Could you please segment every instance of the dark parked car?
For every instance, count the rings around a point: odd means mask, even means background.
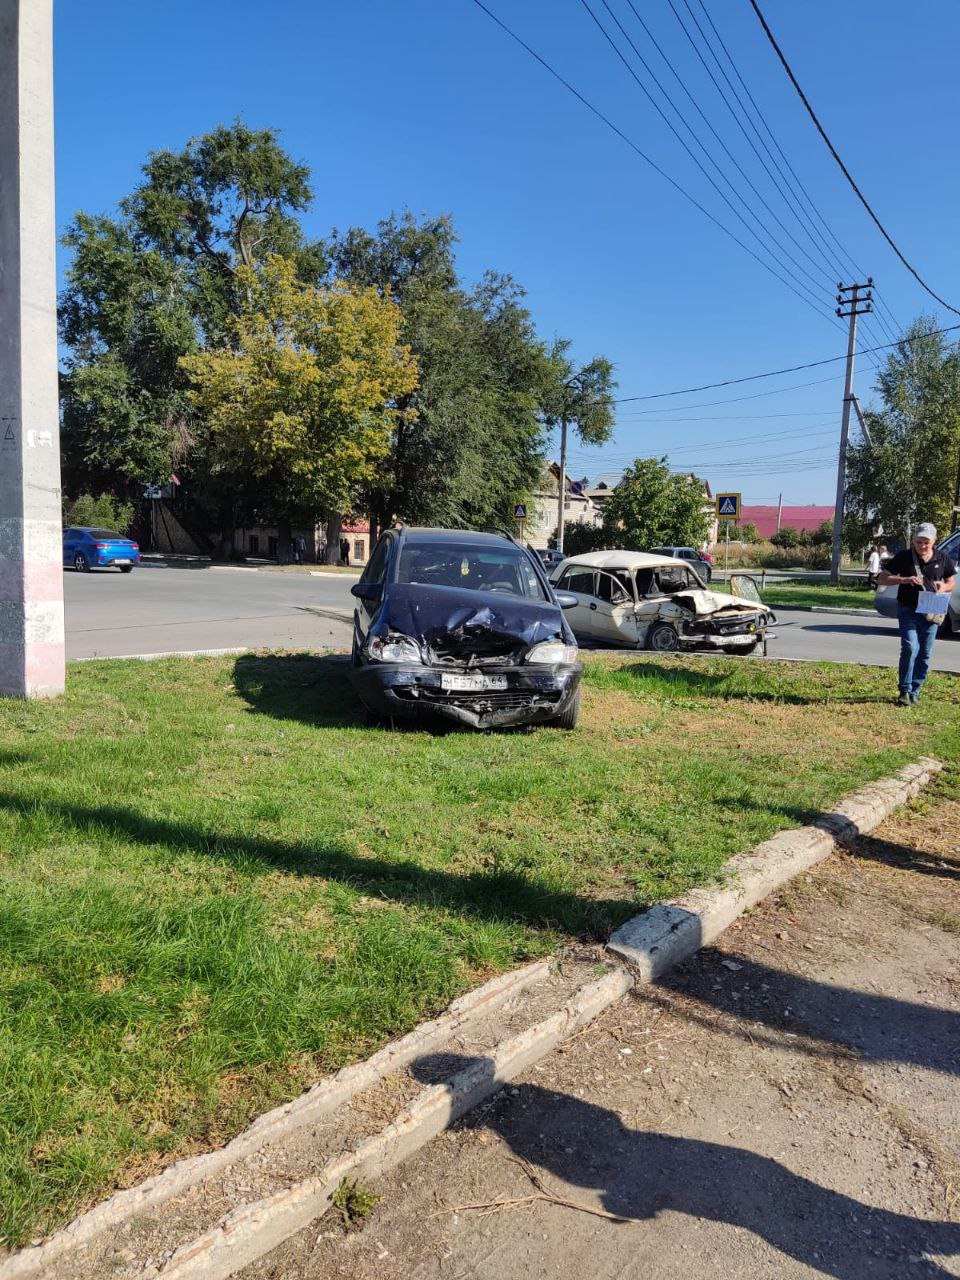
[[[668,547],[655,547],[650,549],[650,554],[667,556],[683,560],[690,564],[700,577],[707,583],[711,581],[713,569],[713,556],[708,552],[703,552],[689,546],[670,546]]]
[[[94,568],[118,567],[123,573],[129,573],[140,561],[139,545],[134,541],[114,532],[97,528],[73,527],[65,530],[63,536],[63,564],[81,572],[86,572]]]
[[[352,682],[366,707],[379,716],[415,718],[441,716],[479,729],[538,723],[573,729],[577,722],[582,671],[576,641],[562,611],[577,601],[555,594],[536,555],[504,535],[457,530],[402,528],[383,533],[358,583],[350,589],[358,602],[354,617]]]
[[[565,558],[565,553],[555,548],[548,548],[546,549],[538,549],[536,553],[547,569],[548,574],[552,572]]]

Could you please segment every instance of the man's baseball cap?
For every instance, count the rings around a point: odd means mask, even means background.
[[[936,541],[937,531],[935,527],[932,523],[926,522],[918,525],[914,531],[914,538],[927,538],[932,541]]]

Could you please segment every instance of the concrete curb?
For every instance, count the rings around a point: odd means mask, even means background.
[[[660,904],[628,921],[612,935],[607,950],[620,961],[626,961],[640,981],[649,982],[669,968],[692,956],[699,948],[716,938],[746,909],[755,905],[779,886],[827,856],[837,843],[846,843],[878,826],[894,809],[919,792],[922,786],[944,766],[937,760],[923,759],[892,776],[871,784],[840,802],[834,809],[803,829],[782,831],[747,854],[736,856],[726,865],[733,883],[719,887],[698,889],[677,900]]]
[[[621,997],[633,984],[633,978],[622,969],[616,969],[581,989],[549,1018],[498,1045],[490,1056],[477,1059],[446,1082],[428,1088],[388,1126],[352,1151],[327,1164],[319,1174],[264,1200],[239,1207],[207,1233],[177,1251],[159,1274],[165,1280],[222,1280],[265,1255],[326,1210],[338,1186],[346,1178],[368,1178],[382,1175],[444,1131],[448,1126],[502,1087]]]
[[[178,650],[136,654],[118,655],[98,655],[69,659],[70,663],[77,663],[99,661],[152,661],[174,657],[214,657],[235,655],[257,651],[249,646],[236,647],[190,650]]]
[[[733,884],[697,890],[634,917],[615,932],[606,948],[615,961],[627,962],[582,987],[549,1017],[505,1040],[444,1082],[426,1088],[385,1128],[327,1164],[315,1175],[261,1200],[239,1206],[210,1229],[175,1252],[160,1273],[151,1267],[141,1275],[169,1280],[221,1280],[260,1258],[324,1212],[343,1179],[380,1177],[588,1023],[639,982],[649,982],[711,941],[745,910],[829,854],[837,843],[846,843],[876,827],[944,767],[938,760],[925,758],[850,795],[807,827],[782,832],[726,864]],[[0,1266],[0,1280],[20,1280],[45,1275],[53,1262],[106,1230],[173,1197],[236,1160],[311,1123],[386,1076],[439,1046],[474,1014],[486,1012],[549,975],[550,961],[541,961],[497,978],[454,1002],[442,1017],[424,1024],[364,1062],[344,1069],[287,1105],[265,1114],[223,1149],[188,1159],[95,1207],[44,1244],[22,1251]]]
[[[828,606],[815,606],[795,604],[785,604],[781,603],[770,606],[774,611],[788,609],[796,611],[833,614],[848,614],[859,616],[882,617],[875,609],[851,607],[847,608]]]
[[[18,1280],[45,1275],[56,1260],[93,1240],[97,1235],[163,1203],[271,1142],[276,1142],[313,1123],[392,1073],[434,1049],[478,1016],[486,1015],[526,988],[549,977],[550,960],[541,960],[497,977],[452,1002],[446,1012],[391,1043],[365,1061],[347,1067],[325,1079],[289,1103],[267,1112],[222,1149],[182,1160],[135,1187],[120,1192],[88,1211],[41,1245],[22,1250],[0,1266],[0,1280]]]

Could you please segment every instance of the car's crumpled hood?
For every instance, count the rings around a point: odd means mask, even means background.
[[[511,595],[456,588],[415,584],[392,583],[387,586],[376,624],[377,631],[391,630],[415,639],[430,652],[455,649],[467,658],[471,651],[488,653],[497,649],[525,649],[542,641],[560,639],[570,644],[576,643],[559,607],[551,603],[530,601]]]
[[[704,589],[694,589],[675,594],[670,599],[700,616],[712,614],[720,611],[731,612],[770,613],[769,607],[761,603],[724,593],[711,591]]]

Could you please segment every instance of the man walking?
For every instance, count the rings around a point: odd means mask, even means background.
[[[916,704],[928,670],[939,626],[946,613],[956,574],[956,567],[949,557],[935,547],[936,529],[931,523],[922,523],[916,527],[910,548],[897,554],[885,564],[878,577],[879,586],[897,585],[898,617],[901,645],[899,665],[899,695],[896,701],[901,706]],[[930,600],[929,595],[921,602],[921,592],[943,596],[942,603]]]
[[[875,545],[870,548],[867,564],[867,579],[868,585],[872,590],[876,590],[878,583],[878,579],[882,564],[879,548]]]

